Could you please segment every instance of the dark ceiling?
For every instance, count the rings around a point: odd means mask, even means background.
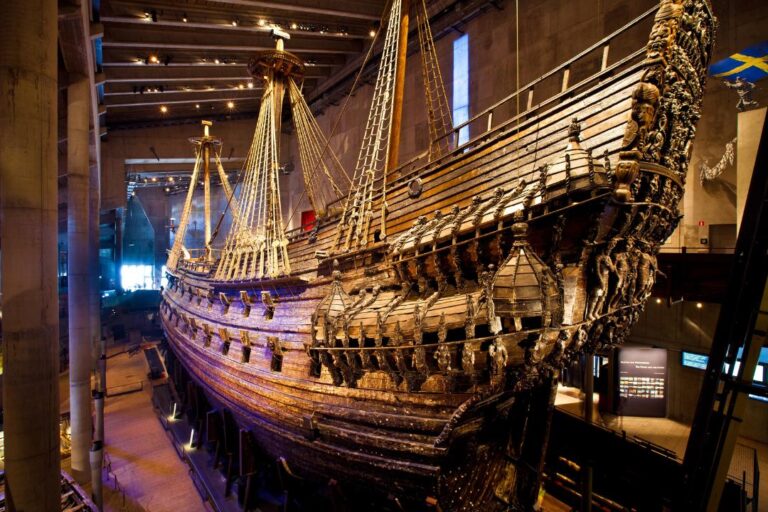
[[[106,108],[106,122],[108,128],[210,116],[236,115],[256,112],[261,91],[259,81],[251,78],[246,68],[249,58],[256,52],[275,47],[270,28],[277,26],[291,35],[285,47],[307,62],[305,94],[310,94],[323,82],[359,58],[371,40],[371,30],[378,25],[386,0],[289,0],[282,2],[243,0],[197,0],[136,2],[131,0],[103,0],[100,20],[104,26],[103,51],[103,70],[106,78],[103,101]]]

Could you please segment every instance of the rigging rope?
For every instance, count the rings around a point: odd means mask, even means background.
[[[278,174],[278,136],[281,111],[285,90],[284,85],[270,70],[266,76],[266,85],[251,146],[246,159],[244,181],[239,206],[239,215],[235,216],[215,276],[218,280],[234,280],[272,278],[291,273],[287,249],[288,242],[284,231]]]
[[[291,77],[288,83],[289,98],[292,110],[306,192],[314,210],[321,217],[325,215],[328,205],[346,194],[346,188],[351,184],[351,180],[344,170],[335,153],[331,150],[324,151],[327,142],[317,122],[313,116],[301,93],[300,88]],[[328,155],[327,160],[322,159],[324,154]]]
[[[202,146],[195,146],[196,157],[190,183],[179,223],[175,235],[174,242],[167,261],[167,269],[172,271],[176,270],[183,251],[183,245],[191,211],[195,186],[197,181],[202,161],[202,155],[203,153]]]
[[[346,251],[362,248],[367,245],[373,215],[372,206],[375,184],[382,179],[387,165],[388,147],[391,134],[392,112],[399,40],[399,31],[402,5],[401,0],[393,0],[387,25],[383,51],[375,85],[372,104],[363,137],[363,141],[352,181],[353,185],[350,190],[341,219],[338,225],[334,249]],[[385,212],[382,211],[381,225],[383,234]],[[381,203],[385,202],[384,196]]]
[[[427,113],[429,130],[429,160],[433,160],[445,155],[451,150],[452,142],[448,136],[452,132],[453,126],[449,105],[440,68],[433,36],[429,22],[426,0],[421,0],[417,19],[417,23],[422,65],[422,73],[426,98]]]

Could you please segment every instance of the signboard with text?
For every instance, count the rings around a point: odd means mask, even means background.
[[[667,353],[666,349],[644,348],[634,348],[630,347],[620,349],[619,354],[619,414],[629,416],[664,417],[666,413],[667,377]]]

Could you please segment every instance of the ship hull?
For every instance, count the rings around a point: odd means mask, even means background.
[[[406,165],[395,173],[386,190],[374,196],[373,212],[388,204],[387,222],[361,251],[340,251],[338,217],[326,219],[310,233],[295,233],[289,249],[293,273],[281,278],[222,283],[186,264],[171,273],[161,308],[164,330],[176,358],[209,399],[232,414],[238,427],[251,433],[260,449],[287,465],[292,473],[319,480],[333,479],[421,506],[429,498],[446,510],[530,510],[537,493],[557,373],[564,361],[620,343],[640,313],[655,278],[655,253],[680,221],[678,212],[715,24],[708,6],[700,2],[664,2],[653,19],[648,47],[610,65],[572,89],[475,138],[463,148],[425,166]]]

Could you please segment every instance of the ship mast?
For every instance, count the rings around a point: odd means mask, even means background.
[[[387,182],[391,181],[392,171],[398,166],[401,130],[407,54],[409,23],[410,0],[402,0],[399,33],[398,50],[395,81],[391,129],[387,162]]]
[[[210,166],[210,150],[213,139],[210,135],[209,128],[213,122],[204,120],[202,123],[204,127],[204,135],[201,141],[203,154],[204,178],[204,233],[205,255],[206,260],[211,261],[211,201]],[[221,142],[216,139],[219,144]]]
[[[216,149],[221,147],[221,139],[210,134],[211,121],[202,120],[204,131],[202,136],[188,139],[195,147],[196,158],[185,202],[172,248],[168,257],[167,266],[168,270],[175,270],[184,253],[184,240],[191,213],[194,193],[201,170],[203,175],[204,203],[204,246],[205,252],[203,259],[207,262],[212,261],[211,244],[211,194],[210,159],[213,154],[216,158],[218,173],[227,194],[231,199],[231,191],[226,174],[220,162],[219,155]]]

